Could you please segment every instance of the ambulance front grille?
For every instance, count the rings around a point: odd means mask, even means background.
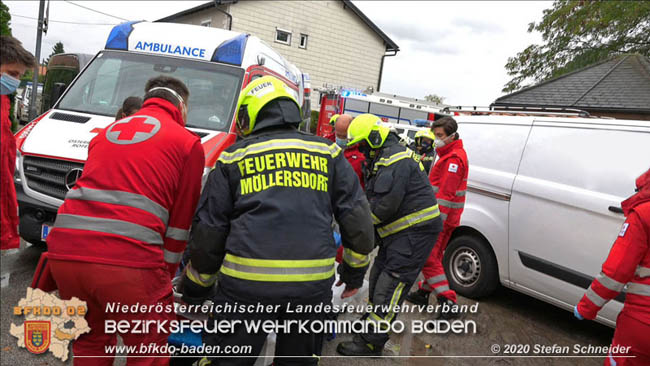
[[[84,164],[74,162],[29,156],[25,156],[23,160],[23,169],[27,185],[31,189],[37,192],[59,199],[63,200],[68,190],[66,186],[66,177],[71,170],[76,169],[83,169]]]

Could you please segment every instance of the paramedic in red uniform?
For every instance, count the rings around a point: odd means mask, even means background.
[[[347,144],[348,140],[347,137],[347,133],[349,126],[353,119],[352,115],[345,114],[341,115],[335,115],[336,119],[334,129],[336,144],[343,149],[344,156],[348,162],[349,162],[358,178],[362,188],[365,190],[363,174],[363,167],[365,163],[365,157],[359,150],[358,145],[348,147]],[[343,259],[344,246],[339,246],[337,251],[336,262],[341,263]]]
[[[347,147],[347,134],[348,128],[353,119],[352,115],[345,114],[338,116],[335,126],[335,141],[344,151],[344,156],[353,168],[359,178],[362,188],[364,188],[363,175],[363,165],[365,161],[365,157],[359,150],[357,145]]]
[[[0,250],[19,248],[20,241],[18,230],[18,210],[15,187],[13,180],[16,164],[16,144],[12,129],[10,114],[11,103],[9,97],[16,89],[20,83],[20,78],[28,68],[34,67],[35,62],[34,57],[22,47],[21,42],[10,36],[2,35],[0,39],[0,82],[1,86],[0,99],[0,119],[1,129],[0,136],[1,142],[0,163]]]
[[[604,364],[608,366],[640,366],[650,365],[650,196],[650,169],[636,180],[637,193],[621,203],[626,219],[606,260],[602,266],[602,271],[593,282],[574,310],[575,316],[580,319],[594,319],[602,307],[609,301],[617,297],[627,284],[624,306],[618,317],[611,352],[606,356]],[[635,356],[625,358],[619,356]]]
[[[422,271],[425,281],[420,281],[418,290],[407,295],[408,300],[417,304],[428,304],[429,294],[433,291],[437,297],[439,305],[447,305],[439,314],[439,318],[446,319],[455,317],[456,304],[457,300],[456,294],[449,286],[442,263],[444,253],[453,230],[459,225],[464,206],[469,165],[465,150],[457,132],[458,126],[456,121],[451,117],[444,117],[433,123],[432,130],[435,135],[436,153],[439,157],[430,172],[429,179],[435,193],[440,209],[443,222],[443,232],[439,235],[436,243]]]
[[[201,178],[204,167],[204,153],[199,137],[184,128],[187,116],[188,89],[180,80],[166,76],[158,76],[146,82],[143,108],[133,115],[115,122],[107,127],[90,142],[88,157],[82,176],[68,193],[58,212],[54,226],[47,239],[51,271],[63,299],[77,297],[87,302],[88,310],[86,317],[91,331],[73,342],[74,355],[98,356],[105,355],[105,345],[116,345],[116,334],[105,333],[105,320],[150,321],[174,319],[173,308],[138,313],[106,312],[107,303],[151,305],[163,304],[163,308],[173,305],[171,279],[177,268],[188,239],[191,222],[201,190]],[[120,334],[125,345],[156,344],[162,346],[167,343],[168,334],[160,333],[154,325],[148,332]],[[168,365],[169,358],[128,358],[128,365]],[[75,358],[74,365],[113,365],[113,358]]]

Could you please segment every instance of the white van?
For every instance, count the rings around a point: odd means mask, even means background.
[[[507,287],[527,294],[570,311],[577,304],[595,276],[599,273],[624,220],[619,203],[634,193],[635,179],[650,167],[650,123],[646,121],[618,120],[556,115],[537,116],[475,115],[456,114],[455,118],[459,124],[459,132],[469,159],[468,193],[460,225],[454,232],[444,256],[444,263],[451,287],[464,297],[477,298],[489,295],[500,283]],[[603,307],[596,320],[613,327],[624,300],[623,294]]]
[[[16,134],[17,148],[17,170],[14,178],[20,210],[20,236],[27,241],[36,244],[44,241],[67,192],[81,174],[87,155],[89,140],[115,120],[115,114],[128,96],[144,96],[144,87],[147,80],[158,75],[168,75],[182,80],[190,90],[187,128],[200,136],[205,153],[205,175],[212,168],[221,152],[236,141],[235,110],[239,91],[256,78],[271,74],[284,81],[303,108],[303,116],[310,116],[309,104],[304,102],[309,92],[308,77],[267,44],[255,36],[221,29],[171,23],[127,22],[114,27],[109,35],[105,46],[69,85],[59,85],[65,91],[51,109],[31,122]]]

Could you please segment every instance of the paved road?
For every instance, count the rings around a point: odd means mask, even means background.
[[[495,295],[480,302],[478,313],[465,315],[464,320],[473,320],[477,325],[477,333],[465,335],[412,334],[408,331],[394,336],[384,350],[384,355],[393,357],[366,359],[323,358],[321,365],[425,365],[429,366],[446,365],[509,365],[526,366],[559,365],[593,366],[602,365],[604,358],[505,358],[500,354],[491,358],[462,358],[456,357],[434,358],[405,358],[399,356],[492,356],[491,345],[519,344],[530,345],[532,350],[535,344],[551,346],[555,344],[561,346],[579,344],[583,345],[604,346],[608,345],[613,334],[613,329],[593,322],[580,322],[573,318],[572,314],[545,303],[507,289],[500,289]],[[1,288],[0,315],[0,329],[1,365],[58,365],[62,363],[48,353],[36,356],[16,346],[16,339],[9,334],[10,322],[21,323],[23,319],[12,315],[12,308],[25,294],[42,249],[23,244],[22,249],[2,254],[1,268],[3,275],[9,273],[8,286]],[[336,356],[336,343],[352,338],[341,334],[335,341],[325,343],[324,356]],[[407,324],[414,320],[425,320],[433,318],[431,314],[407,313],[398,317]],[[473,300],[461,298],[459,303],[469,305],[476,304]],[[364,301],[368,294],[360,294],[358,301]],[[119,359],[115,365],[125,365],[124,359]],[[349,314],[342,319],[353,319],[355,315]]]

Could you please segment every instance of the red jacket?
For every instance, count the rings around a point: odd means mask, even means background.
[[[622,311],[629,316],[650,326],[650,169],[637,179],[636,185],[640,191],[621,203],[626,216],[626,220],[607,258],[602,267],[602,272],[596,278],[578,304],[578,311],[586,319],[594,319],[598,312],[607,302],[616,297],[623,289],[627,285],[624,307]]]
[[[464,208],[469,166],[467,156],[463,146],[462,140],[456,140],[441,148],[435,149],[439,158],[429,173],[429,180],[435,192],[443,221],[443,226],[444,230],[450,230],[457,227],[460,222],[460,218]]]
[[[359,179],[359,181],[363,189],[365,190],[364,180],[363,173],[363,165],[365,161],[365,157],[359,150],[357,145],[355,145],[343,150],[344,152],[344,156],[353,168]]]
[[[0,146],[1,150],[0,155],[0,219],[0,249],[4,250],[9,249],[18,248],[20,243],[18,232],[18,224],[19,224],[16,194],[13,178],[16,164],[16,144],[14,136],[11,130],[10,109],[10,101],[8,95],[0,95],[0,121],[1,125],[0,138]]]
[[[200,193],[202,173],[204,168],[204,153],[199,137],[185,129],[181,114],[175,106],[163,99],[153,98],[145,102],[142,109],[133,115],[115,122],[91,140],[86,164],[82,175],[74,188],[67,193],[64,203],[60,208],[53,228],[47,239],[50,259],[73,260],[140,268],[151,268],[167,265],[171,277],[175,272],[187,242],[190,226]]]

